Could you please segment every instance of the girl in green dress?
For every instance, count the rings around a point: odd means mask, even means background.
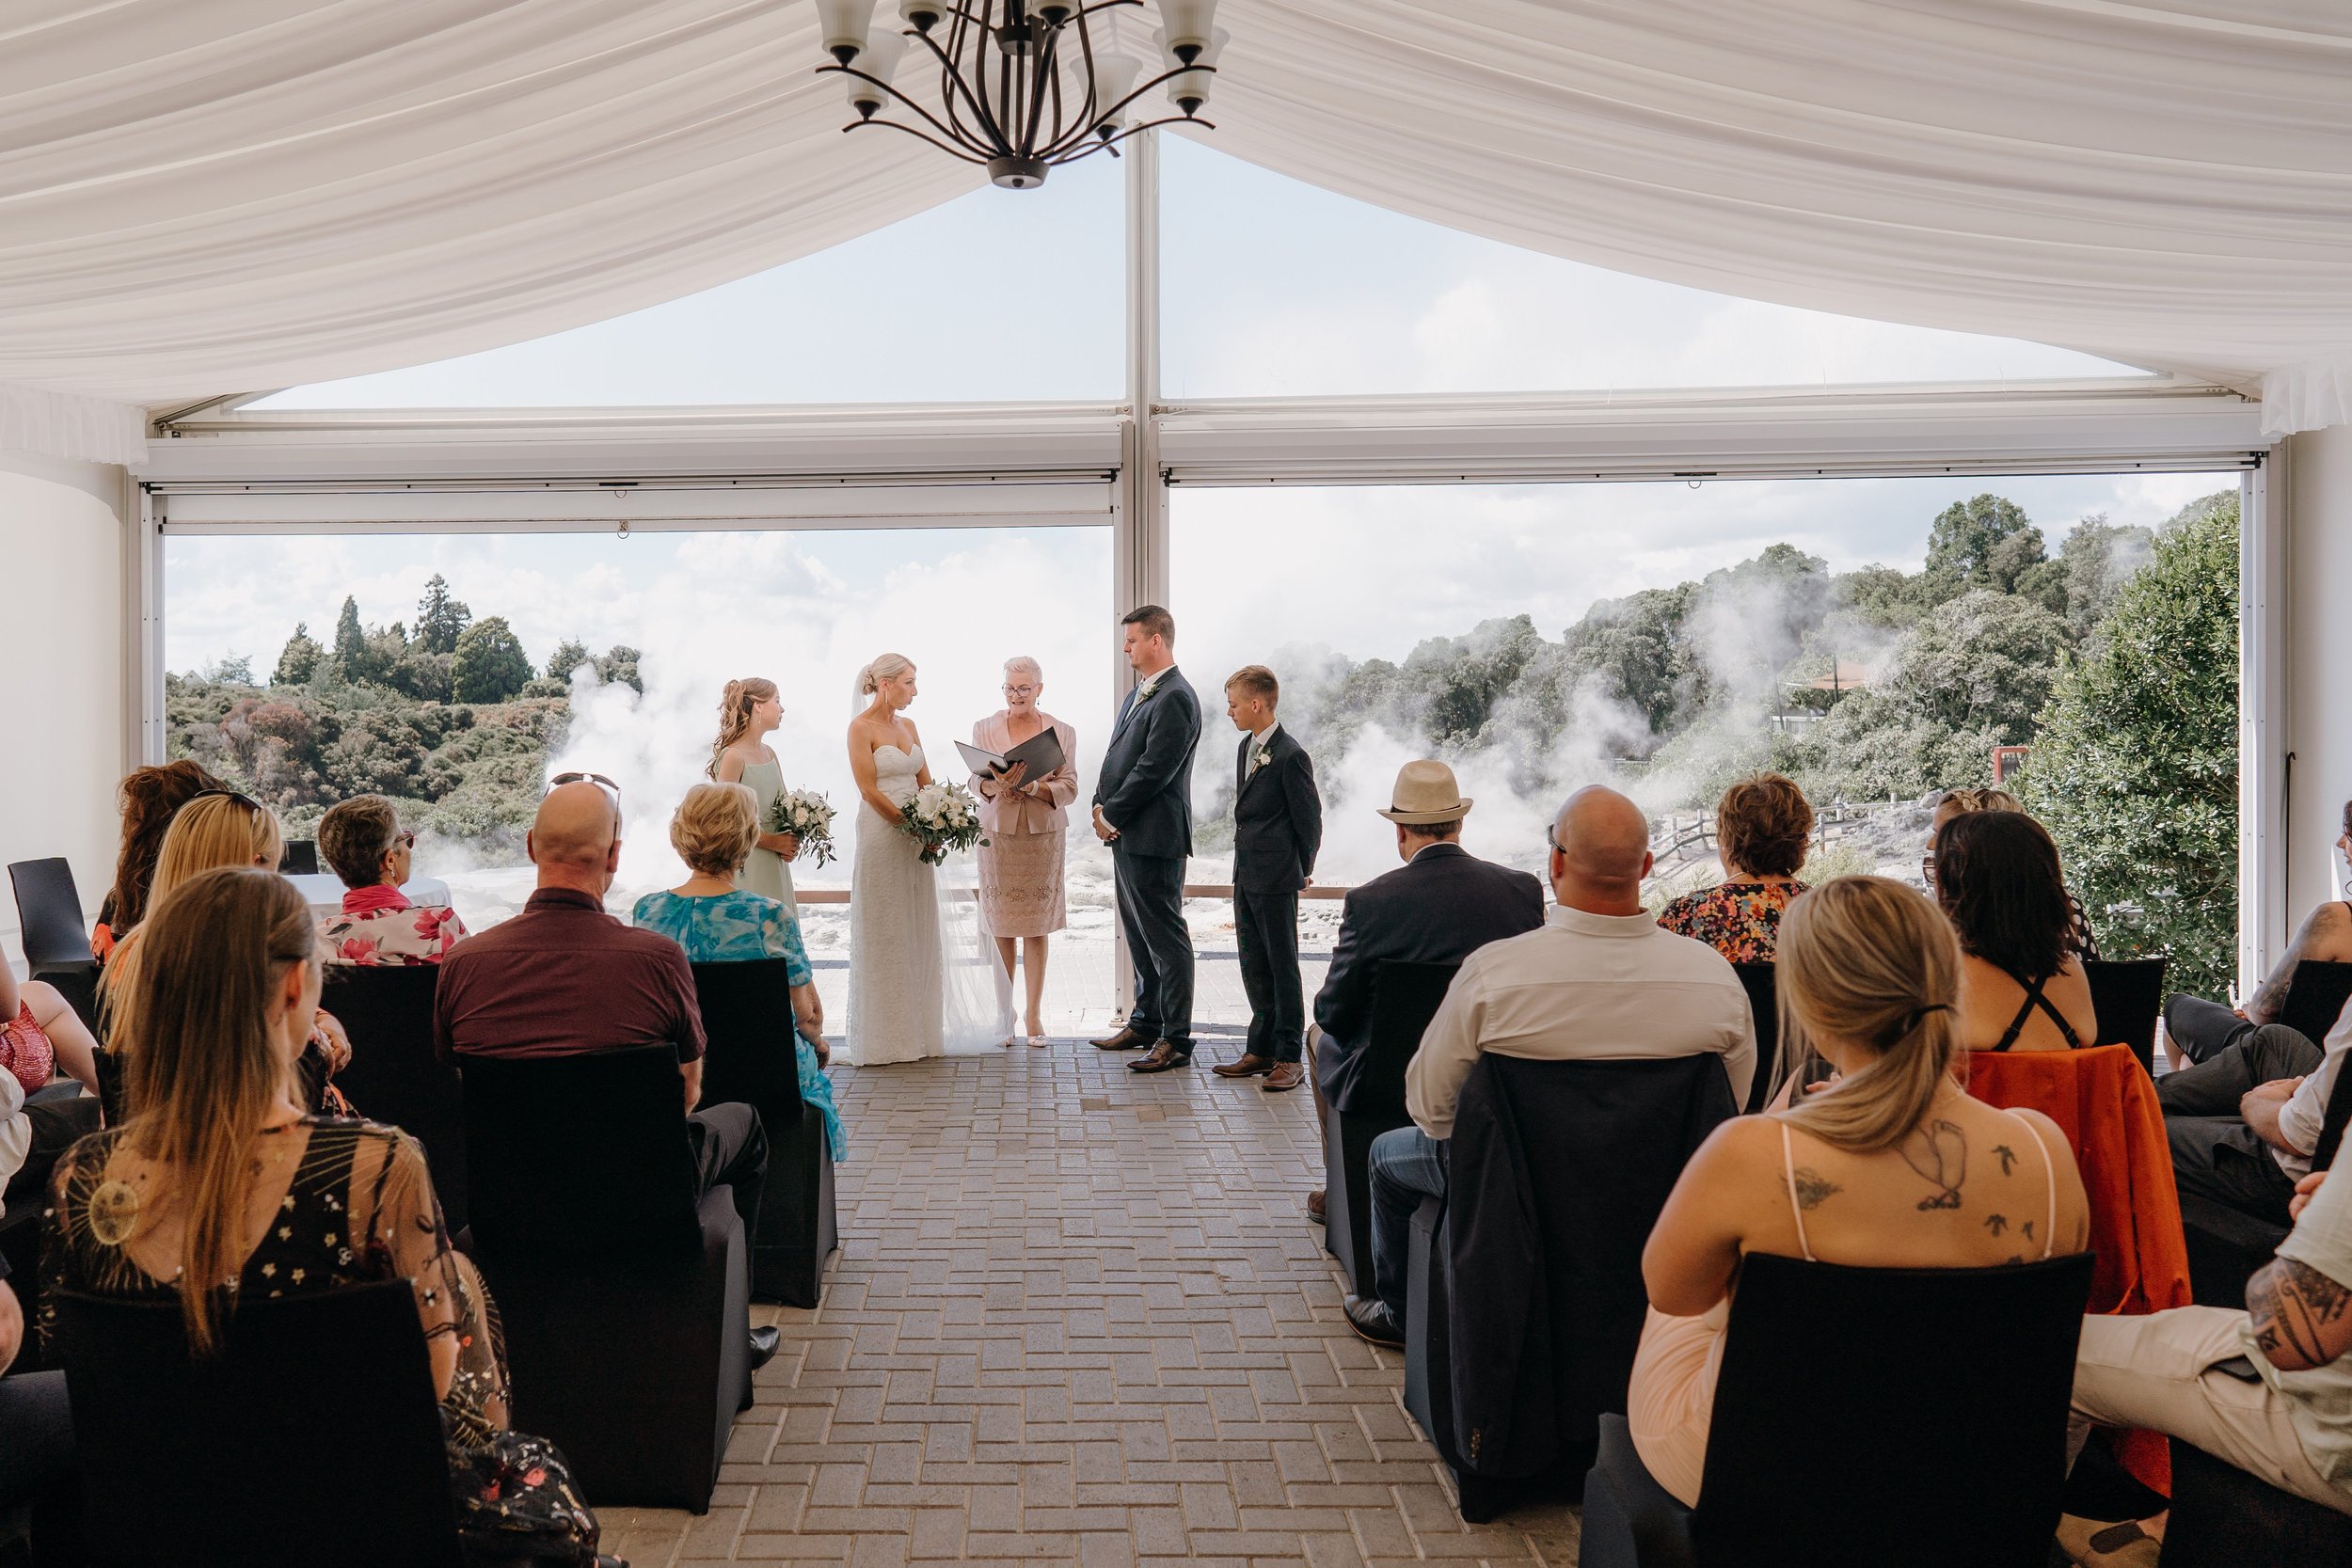
[[[753,790],[757,800],[759,835],[738,878],[739,888],[782,901],[797,924],[798,911],[789,864],[801,847],[796,835],[768,832],[769,814],[785,788],[780,764],[765,738],[779,726],[783,710],[777,684],[762,676],[727,682],[720,707],[721,721],[707,773],[716,782],[743,784]]]

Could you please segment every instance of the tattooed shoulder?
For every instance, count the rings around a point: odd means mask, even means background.
[[[1791,1193],[1799,1209],[1807,1212],[1816,1209],[1828,1197],[1842,1191],[1840,1186],[1828,1180],[1813,1167],[1795,1167],[1790,1184]]]

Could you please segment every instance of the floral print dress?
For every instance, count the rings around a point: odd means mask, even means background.
[[[1658,924],[1666,930],[1708,943],[1729,961],[1739,963],[1775,961],[1778,926],[1788,902],[1808,889],[1799,881],[1770,883],[1741,880],[1725,882],[1683,895],[1667,904],[1658,916]]]

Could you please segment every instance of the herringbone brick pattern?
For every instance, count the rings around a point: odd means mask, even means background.
[[[1194,1069],[1146,1078],[1081,1043],[834,1074],[853,1148],[841,1171],[842,1243],[820,1309],[779,1311],[785,1348],[758,1376],[757,1404],[739,1420],[715,1504],[707,1515],[607,1509],[608,1546],[642,1568],[717,1560],[785,1560],[878,1568],[945,1560],[1131,1568],[1140,1559],[1340,1568],[1438,1559],[1568,1568],[1576,1559],[1576,1517],[1568,1508],[1525,1511],[1486,1528],[1461,1524],[1435,1458],[1400,1406],[1402,1359],[1359,1341],[1340,1315],[1341,1284],[1301,1204],[1321,1171],[1309,1091],[1272,1096],[1206,1072],[1232,1046],[1207,1041]]]

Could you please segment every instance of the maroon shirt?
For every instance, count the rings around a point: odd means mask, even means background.
[[[681,1063],[699,1059],[706,1046],[695,985],[684,950],[669,937],[630,927],[605,911],[598,898],[575,889],[541,888],[531,895],[522,913],[455,944],[442,962],[436,998],[435,1050],[445,1060],[468,1054],[510,1058],[559,1056],[675,1042]]]

